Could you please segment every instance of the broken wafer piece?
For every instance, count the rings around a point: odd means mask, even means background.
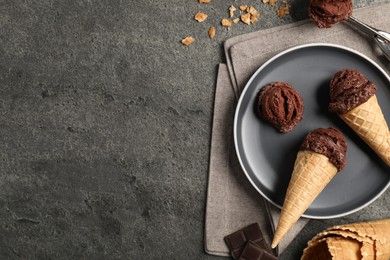
[[[228,19],[222,19],[221,22],[222,26],[226,27],[230,27],[232,25],[232,21]]]
[[[250,15],[251,17],[250,13],[245,13],[247,14],[242,14],[240,17],[242,22],[248,25],[252,24],[251,23],[251,21],[250,17],[251,19]]]
[[[256,23],[254,22],[258,21],[259,13],[253,15],[251,15],[250,20],[251,24]]]
[[[183,39],[181,40],[183,41],[181,41],[183,45],[188,46],[192,44],[195,40],[192,36],[188,36],[190,37],[187,37]]]
[[[291,6],[289,5],[287,1],[283,1],[281,2],[285,5],[284,6],[280,6],[277,10],[277,14],[279,17],[283,17],[290,13]]]
[[[202,22],[206,20],[208,16],[207,14],[200,12],[199,12],[195,14],[194,19],[198,21],[198,22]]]
[[[242,11],[243,11],[247,10],[248,6],[247,5],[243,5],[238,8]]]
[[[215,27],[212,26],[212,28],[211,26],[208,32],[210,38],[213,39],[215,36],[216,31]]]
[[[233,17],[234,16],[234,12],[237,10],[232,4],[229,8],[229,13],[230,17]]]
[[[247,12],[253,15],[256,14],[258,14],[258,11],[252,6],[251,6],[247,8]]]

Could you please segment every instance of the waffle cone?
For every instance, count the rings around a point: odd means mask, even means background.
[[[369,100],[346,113],[339,115],[358,135],[361,138],[378,154],[386,164],[390,166],[390,135],[388,126],[384,117],[381,109],[378,103],[376,96],[374,94]]]
[[[291,228],[335,175],[339,170],[329,161],[328,157],[321,154],[306,150],[298,152],[293,171],[289,184],[279,220],[272,244],[272,248],[275,248]]]
[[[360,249],[362,257],[362,260],[368,260],[375,259],[376,252],[375,251],[375,247],[374,245],[369,243],[363,242],[362,245],[361,249]]]
[[[342,237],[330,237],[328,238],[327,239],[328,249],[334,260],[358,260],[362,259],[361,253],[360,251],[361,247],[361,243],[356,240],[346,238]]]
[[[300,260],[314,260],[312,259],[321,260],[328,260],[332,258],[332,256],[329,251],[328,248],[327,240],[325,237],[324,239],[318,240],[314,242],[308,247],[304,249],[303,255]]]
[[[347,230],[333,229],[329,229],[316,235],[313,239],[308,242],[308,246],[306,251],[312,251],[317,249],[311,249],[320,241],[325,240],[329,238],[340,237],[351,240],[354,240],[361,243],[360,251],[361,259],[364,260],[368,260],[375,259],[375,242],[372,238],[368,237],[364,237],[360,236],[355,232]]]
[[[316,241],[310,246],[305,249],[301,260],[314,260],[312,259],[321,260],[327,260],[331,259],[342,260],[353,260],[362,259],[361,250],[361,244],[359,241],[347,238],[341,237],[327,237]]]
[[[316,241],[329,237],[333,237],[337,236],[342,237],[353,239],[363,243],[368,243],[374,245],[375,241],[372,238],[368,237],[364,237],[360,236],[355,232],[348,230],[335,229],[331,228],[333,229],[328,229],[316,235],[313,239],[308,242],[309,245]]]
[[[375,251],[376,259],[382,260],[386,260],[390,259],[390,219],[381,220],[366,222],[356,223],[338,226],[334,227],[334,229],[346,230],[357,233],[361,237],[367,237],[371,238],[374,242],[374,247]]]
[[[322,257],[325,253],[333,256],[326,259],[355,259],[356,253],[356,245],[359,245],[359,259],[368,260],[378,259],[381,260],[386,260],[390,259],[390,219],[385,219],[383,220],[348,224],[332,227],[318,234],[308,242],[308,246],[303,253],[302,260],[311,259],[316,259],[317,254]],[[349,252],[349,256],[337,249],[341,246],[345,250]],[[337,238],[336,242],[332,241]],[[327,249],[330,254],[326,253]],[[352,245],[351,241],[355,241]]]

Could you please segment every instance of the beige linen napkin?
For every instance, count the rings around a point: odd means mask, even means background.
[[[356,50],[371,58],[389,73],[389,66],[388,62],[371,40],[353,29],[347,24],[338,24],[329,29],[319,29],[310,21],[303,21],[273,28],[231,38],[224,43],[227,64],[220,64],[218,74],[215,96],[214,113],[211,146],[205,230],[205,249],[207,253],[215,255],[228,256],[229,252],[223,238],[227,235],[253,222],[259,223],[268,244],[272,238],[272,224],[276,225],[279,215],[279,210],[272,206],[261,197],[251,185],[242,171],[235,153],[232,135],[232,129],[234,113],[238,97],[250,77],[263,63],[276,54],[291,47],[306,43],[322,42],[339,44]],[[390,4],[354,10],[353,16],[379,29],[390,31],[390,20],[388,16],[390,9]],[[301,218],[279,246],[279,253],[284,250],[309,220]],[[269,221],[270,214],[273,224]]]

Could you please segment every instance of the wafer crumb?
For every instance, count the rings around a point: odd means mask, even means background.
[[[215,27],[210,27],[209,31],[208,32],[210,38],[213,39],[215,36],[216,31]]]
[[[258,14],[258,11],[252,6],[251,5],[247,11],[248,12],[252,15]]]
[[[234,12],[237,10],[232,4],[229,8],[229,13],[230,17],[233,17],[234,16]]]
[[[250,25],[251,21],[250,18],[250,13],[246,13],[246,14],[241,15],[241,21],[246,24],[249,25]]]
[[[270,0],[268,1],[271,6],[274,6],[275,4],[278,0]]]
[[[221,22],[222,26],[229,27],[232,25],[232,21],[228,19],[222,19]]]
[[[277,10],[277,14],[279,17],[283,17],[290,13],[291,7],[286,1],[283,1],[284,6],[279,7]]]
[[[277,15],[280,17],[284,17],[286,14],[286,9],[283,7],[279,7],[277,10]]]
[[[248,25],[254,24],[259,20],[260,14],[258,10],[257,11],[255,7],[247,5],[242,5],[237,7],[232,4],[228,7],[229,13],[229,18],[225,18],[221,20],[222,26],[226,27],[229,32],[233,23],[236,24],[240,21]],[[282,4],[276,11],[277,16],[283,17],[290,13],[291,7],[286,0],[281,0]],[[207,14],[200,12],[195,14],[194,19],[199,22],[204,22],[208,18]],[[207,32],[211,40],[214,38],[216,33],[216,28],[212,25]],[[182,43],[187,46],[193,43],[196,40],[191,36],[182,40]],[[268,4],[274,7],[279,0],[261,0],[264,4]],[[202,4],[210,3],[212,0],[199,0],[199,3]],[[240,12],[238,15],[234,15],[236,11]],[[233,2],[238,5],[236,1]]]
[[[204,13],[198,12],[197,14],[196,12],[194,19],[198,21],[198,22],[202,22],[206,20],[208,16],[208,15]]]
[[[251,15],[250,21],[252,24],[258,21],[259,13],[258,13]]]
[[[190,37],[187,37],[183,39],[181,40],[183,41],[181,41],[183,45],[188,46],[192,44],[195,40],[192,36],[188,36]]]

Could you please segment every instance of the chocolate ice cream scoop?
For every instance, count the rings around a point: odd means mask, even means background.
[[[329,160],[339,171],[343,169],[346,165],[346,160],[347,144],[342,132],[334,128],[318,128],[307,135],[301,145],[300,150],[308,150],[324,155],[329,158]]]
[[[282,133],[286,133],[292,130],[303,118],[304,103],[302,98],[298,92],[289,84],[285,82],[273,82],[262,88],[259,94],[258,109],[259,116],[267,121]]]
[[[365,102],[376,93],[376,86],[363,75],[355,69],[345,69],[336,73],[333,77],[330,83],[330,98],[329,111],[338,114],[344,114],[361,104]]]
[[[330,28],[334,24],[345,20],[352,15],[352,0],[309,0],[309,8],[308,6],[309,17],[316,23],[319,28]]]

